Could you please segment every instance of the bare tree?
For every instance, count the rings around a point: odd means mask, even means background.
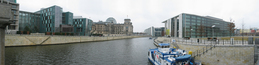
[[[203,37],[201,36],[205,36],[204,32],[205,34],[205,30],[203,29],[205,29],[203,25],[202,24],[201,22],[200,25],[196,26],[198,27],[198,30],[195,32],[200,34],[197,36]]]
[[[235,28],[234,30],[235,27],[234,20],[233,22],[231,18],[229,25],[228,23],[228,28],[230,35],[230,39],[232,35],[232,33],[234,33]]]

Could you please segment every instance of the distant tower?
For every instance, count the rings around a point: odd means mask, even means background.
[[[129,35],[133,34],[133,26],[131,20],[132,19],[127,19],[129,18],[125,19],[124,20],[124,31],[125,31],[127,35]]]
[[[132,24],[131,21],[131,19],[124,19],[124,24]]]

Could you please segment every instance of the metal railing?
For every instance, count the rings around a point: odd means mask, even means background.
[[[248,41],[234,40],[235,41],[227,40],[207,40],[199,39],[199,42],[196,38],[195,40],[193,39],[188,39],[190,40],[184,39],[176,39],[175,38],[176,42],[183,44],[191,44],[206,45],[212,45],[214,43],[216,45],[249,45],[248,42]]]

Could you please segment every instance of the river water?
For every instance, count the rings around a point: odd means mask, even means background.
[[[146,37],[142,38],[136,38],[128,39],[116,40],[106,41],[96,42],[76,43],[71,44],[55,45],[36,46],[18,47],[9,47],[5,48],[5,64],[8,65],[149,65],[150,63],[148,59],[147,55],[149,48],[155,48],[153,41]]]

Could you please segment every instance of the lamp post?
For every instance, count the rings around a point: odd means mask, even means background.
[[[215,26],[216,25],[212,25],[212,29],[213,36],[211,37],[214,37],[214,29],[213,29]]]
[[[194,29],[191,29],[191,34],[190,38],[192,35],[192,30]]]

